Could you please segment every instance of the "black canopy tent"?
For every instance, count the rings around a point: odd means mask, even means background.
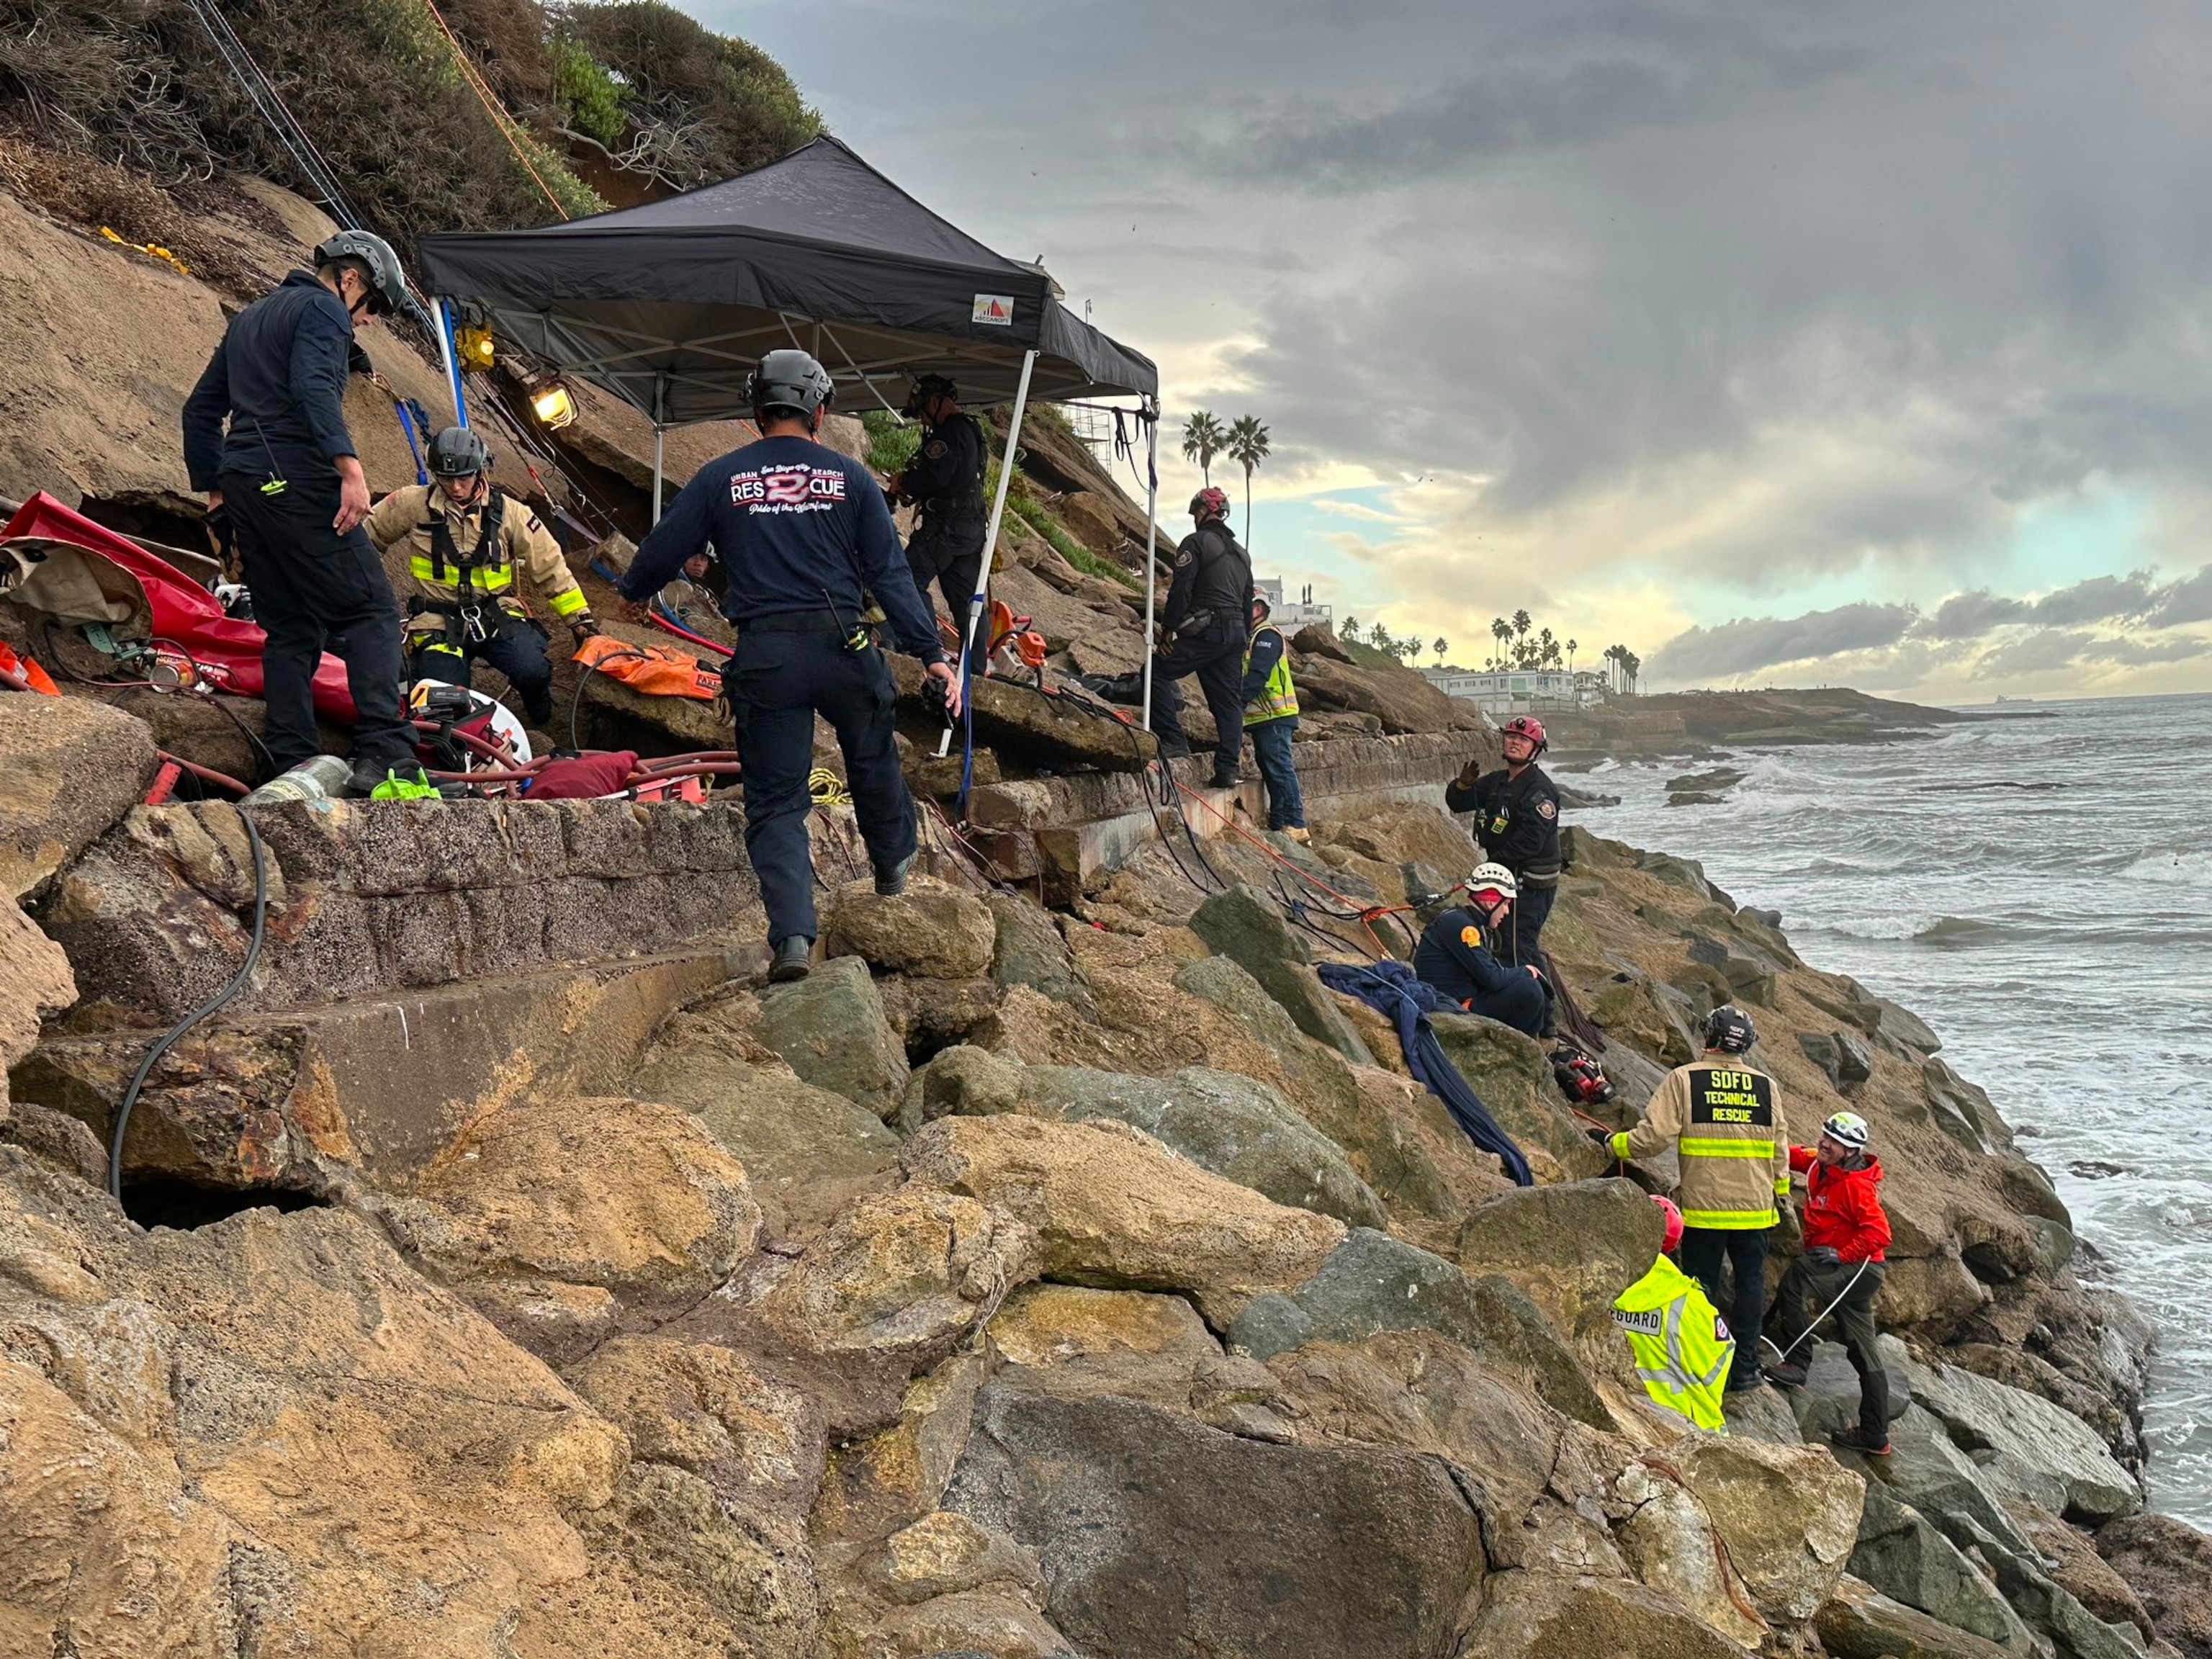
[[[1010,444],[1017,440],[1027,400],[1123,395],[1143,398],[1156,482],[1158,376],[1152,362],[1066,312],[1042,270],[1004,258],[915,200],[840,141],[824,136],[763,168],[668,199],[539,229],[429,234],[420,244],[426,289],[439,298],[442,334],[449,336],[455,301],[481,308],[498,337],[640,408],[655,426],[654,517],[660,508],[660,434],[670,425],[749,416],[744,376],[765,352],[787,344],[807,349],[833,375],[847,408],[871,403],[895,408],[910,375],[940,373],[956,380],[967,405],[1012,402]],[[985,545],[994,548],[1008,482],[1002,470]],[[981,618],[981,593],[970,606],[969,635]]]

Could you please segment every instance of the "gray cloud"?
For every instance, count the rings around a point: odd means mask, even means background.
[[[2045,595],[2033,607],[2034,620],[2046,625],[2064,626],[2136,617],[2148,609],[2153,600],[2152,572],[2142,569],[2121,577],[2099,576]]]
[[[2154,626],[2166,627],[2212,619],[2212,563],[2206,564],[2191,575],[2160,591],[2149,618]]]
[[[1894,645],[1904,638],[1918,615],[1910,605],[1856,604],[1786,618],[1741,618],[1709,628],[1695,627],[1671,639],[1654,653],[1646,670],[1655,683],[1700,684],[1723,680],[1764,668]]]
[[[2028,675],[2066,667],[2094,645],[2094,638],[2087,633],[2060,629],[2044,629],[1984,652],[1977,661],[1977,670],[1984,676],[1996,678]]]
[[[2187,660],[2200,657],[2212,657],[2212,641],[2187,636],[2145,642],[2130,638],[2100,640],[2083,648],[2079,654],[2083,660],[2134,665]]]
[[[1996,626],[2025,619],[2032,608],[2021,599],[1995,594],[1986,588],[1954,595],[1945,600],[1936,611],[1922,624],[1920,631],[1929,637],[1945,640],[1976,639]]]

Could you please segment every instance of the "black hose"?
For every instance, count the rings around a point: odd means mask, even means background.
[[[600,665],[604,663],[630,659],[647,659],[647,653],[641,649],[631,647],[623,650],[610,652],[591,663],[580,665],[584,671],[578,676],[572,696],[569,716],[570,749],[572,752],[580,752],[578,728],[581,698],[586,683],[592,673],[603,672]]]
[[[253,926],[246,958],[235,975],[215,997],[173,1026],[149,1051],[138,1067],[119,1104],[109,1151],[108,1188],[119,1203],[121,1197],[121,1160],[125,1134],[135,1103],[155,1065],[188,1030],[226,1005],[246,984],[257,964],[264,939],[268,890],[264,847],[250,813],[242,811],[239,813],[251,848],[254,882]]]

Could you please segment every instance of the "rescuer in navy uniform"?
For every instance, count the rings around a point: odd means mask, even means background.
[[[807,821],[814,717],[818,711],[836,730],[878,894],[902,893],[918,848],[915,812],[894,744],[895,683],[861,617],[872,592],[902,647],[922,659],[951,715],[960,712],[960,689],[904,560],[884,495],[866,467],[813,441],[834,394],[830,375],[805,351],[781,349],[765,356],[747,384],[760,440],[700,468],[648,536],[617,586],[631,621],[644,620],[643,604],[712,541],[725,572],[724,611],[738,629],[736,651],[723,670],[743,761],[746,842],[767,909],[772,981],[805,978],[817,929]]]
[[[981,574],[988,515],[983,498],[987,446],[976,419],[961,410],[954,381],[942,375],[927,374],[916,378],[902,413],[924,421],[927,428],[913,461],[891,483],[894,495],[918,504],[921,522],[907,545],[906,556],[925,610],[934,610],[929,583],[937,581],[956,628],[963,629]],[[975,668],[988,641],[978,639]]]
[[[1212,784],[1218,788],[1236,786],[1243,740],[1244,660],[1253,591],[1249,556],[1236,540],[1226,522],[1229,503],[1224,490],[1209,486],[1191,499],[1194,531],[1178,546],[1173,577],[1161,617],[1164,636],[1173,636],[1171,647],[1157,650],[1153,659],[1153,726],[1163,756],[1189,754],[1192,749],[1181,724],[1182,698],[1176,679],[1195,673],[1218,732]]]
[[[375,549],[362,526],[370,510],[368,487],[342,410],[346,380],[358,352],[353,336],[358,317],[414,308],[392,248],[371,233],[346,230],[315,249],[313,274],[299,271],[234,317],[183,410],[184,454],[192,488],[206,493],[211,521],[234,530],[256,621],[265,632],[262,654],[268,754],[285,770],[320,753],[310,688],[326,643],[343,661],[356,714],[354,785],[363,794],[393,772],[422,782],[399,692],[404,674],[398,606]]]
[[[1562,868],[1559,788],[1535,760],[1548,745],[1544,726],[1535,718],[1523,715],[1510,719],[1501,730],[1504,767],[1481,775],[1479,760],[1470,761],[1445,793],[1448,811],[1474,812],[1476,836],[1486,856],[1512,871],[1520,886],[1510,946],[1516,964],[1542,967],[1540,934],[1555,901]]]

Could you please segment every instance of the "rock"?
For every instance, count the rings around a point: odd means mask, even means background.
[[[1063,1281],[1114,1288],[1187,1291],[1216,1328],[1226,1327],[1253,1297],[1304,1284],[1346,1235],[1342,1223],[1302,1210],[1289,1209],[1180,1158],[1149,1136],[1117,1122],[1064,1124],[1013,1115],[981,1118],[947,1117],[929,1125],[908,1141],[902,1164],[911,1178],[1002,1206],[1033,1227],[1043,1242],[1044,1273]]]
[[[1048,1587],[1049,1615],[1076,1646],[1103,1659],[1186,1652],[1300,1655],[1302,1659],[1372,1659],[1379,1654],[1449,1654],[1483,1578],[1483,1557],[1478,1516],[1440,1462],[1364,1447],[1323,1450],[1273,1445],[1214,1431],[1149,1407],[1111,1398],[1062,1401],[991,1387],[979,1399],[976,1427],[944,1504],[1036,1551]]]
[[[2053,1582],[2075,1597],[2099,1621],[2117,1626],[2131,1626],[2148,1641],[2156,1638],[2155,1626],[2150,1614],[2125,1580],[2097,1552],[2088,1534],[2045,1510],[2024,1503],[2008,1503],[2006,1510],[2027,1538]]]
[[[993,894],[987,902],[994,925],[994,941],[989,972],[994,981],[1000,986],[1026,985],[1056,1000],[1073,1005],[1095,1017],[1096,1008],[1089,985],[1074,965],[1066,945],[1048,913],[1025,899],[1006,894]]]
[[[2014,1651],[1953,1627],[1888,1597],[1857,1578],[1847,1576],[1840,1581],[1835,1595],[1819,1613],[1814,1627],[1832,1659],[1999,1659]]]
[[[1984,1486],[2014,1493],[2082,1524],[2093,1526],[2141,1509],[2143,1497],[2138,1482],[2114,1460],[2096,1432],[2075,1417],[2040,1397],[1957,1368],[1909,1367],[1914,1399],[1943,1424],[1952,1440],[1979,1465]]]
[[[1701,1050],[1691,1034],[1684,1001],[1679,994],[1642,974],[1619,975],[1584,1006],[1590,1021],[1606,1033],[1632,1042],[1669,1067],[1690,1062]]]
[[[1906,1059],[1922,1059],[1936,1054],[1942,1048],[1939,1036],[1917,1016],[1894,1001],[1877,997],[1871,999],[1877,1012],[1876,1042],[1890,1052]],[[1773,925],[1779,927],[1778,918]]]
[[[1940,1622],[1948,1629],[1966,1632],[2007,1653],[2034,1655],[2037,1644],[2026,1625],[1995,1587],[1955,1546],[1916,1510],[1899,1501],[1880,1481],[1869,1484],[1858,1539],[1850,1558],[1850,1572],[1875,1590]]]
[[[638,1099],[660,1101],[693,1112],[714,1139],[742,1163],[755,1195],[787,1218],[813,1217],[837,1208],[861,1186],[896,1171],[899,1140],[874,1115],[844,1097],[799,1080],[780,1064],[757,1066],[709,1050],[665,1048],[655,1053],[629,1081],[629,1092]]]
[[[962,1592],[934,1598],[894,1617],[889,1623],[890,1659],[1074,1659],[1065,1638],[1027,1602],[1007,1595],[988,1592]]]
[[[1384,1331],[1429,1329],[1499,1366],[1528,1370],[1538,1395],[1557,1410],[1607,1430],[1613,1420],[1554,1331],[1523,1292],[1499,1274],[1471,1279],[1444,1260],[1370,1229],[1352,1232],[1310,1279],[1284,1293],[1255,1300],[1228,1329],[1229,1340],[1262,1361],[1312,1342],[1358,1343]]]
[[[1289,643],[1300,654],[1323,657],[1348,665],[1352,659],[1329,625],[1312,622],[1298,629]]]
[[[1595,1177],[1611,1171],[1613,1161],[1585,1137],[1582,1127],[1563,1100],[1543,1043],[1498,1023],[1470,1015],[1432,1015],[1430,1024],[1446,1054],[1481,1100],[1495,1121],[1522,1151],[1540,1182],[1570,1181]]]
[[[1891,1424],[1892,1455],[1873,1460],[1854,1453],[1838,1452],[1838,1459],[1866,1474],[1898,1501],[1914,1509],[1964,1550],[1976,1540],[1967,1528],[1976,1526],[2014,1553],[2026,1553],[2031,1547],[2002,1506],[1983,1485],[1977,1467],[1949,1441],[1937,1420],[1917,1406],[1910,1406]]]
[[[144,1455],[89,1417],[33,1366],[0,1358],[0,1447],[5,1448],[7,1474],[0,1484],[0,1644],[15,1654],[179,1656],[179,1659],[209,1659],[235,1651],[241,1638],[228,1582],[230,1551],[246,1547],[216,1506],[185,1495],[173,1460]]]
[[[1707,791],[1674,791],[1668,795],[1665,804],[1671,807],[1694,805],[1715,805],[1723,804],[1726,798],[1723,794]]]
[[[0,1139],[14,1144],[94,1187],[106,1186],[108,1157],[106,1146],[81,1120],[28,1102],[8,1103],[4,1097],[5,1073],[0,1070]]]
[[[888,1600],[909,1604],[996,1584],[1041,1595],[1044,1587],[1036,1553],[1000,1534],[986,1531],[966,1516],[938,1510],[891,1535],[861,1570],[871,1587]]]
[[[1968,1517],[1948,1516],[1948,1527],[1963,1547],[1971,1549],[1991,1573],[2008,1605],[2033,1630],[2051,1637],[2068,1659],[2137,1659],[2145,1640],[2131,1622],[2114,1627],[2092,1615],[2078,1599],[2051,1578],[2041,1556],[2030,1548],[2014,1550]]]
[[[1702,899],[1712,900],[1720,896],[1718,890],[1706,878],[1700,862],[1668,854],[1646,851],[1637,854],[1638,867],[1664,883],[1686,889]]]
[[[386,1224],[410,1256],[447,1279],[538,1279],[602,1287],[646,1306],[665,1306],[693,1302],[721,1282],[755,1247],[762,1218],[741,1166],[720,1147],[692,1115],[672,1107],[616,1098],[564,1098],[514,1104],[480,1121],[417,1185],[416,1197],[386,1201]]]
[[[838,890],[823,933],[823,951],[829,957],[858,957],[880,970],[942,980],[974,979],[991,971],[995,925],[992,915],[976,897],[929,878],[915,878],[906,893],[891,898],[878,895],[867,881],[854,883]]]
[[[2157,1634],[2187,1659],[2212,1659],[2212,1537],[2171,1516],[2145,1513],[2111,1521],[2097,1530],[2094,1541],[2097,1552],[2133,1589],[2154,1622]]]
[[[1726,1427],[1732,1437],[1780,1445],[1805,1444],[1805,1437],[1781,1390],[1763,1389],[1728,1399],[1725,1405]]]
[[[1614,1178],[1520,1189],[1492,1200],[1469,1213],[1459,1236],[1458,1262],[1467,1273],[1498,1270],[1514,1278],[1541,1302],[1553,1303],[1571,1330],[1608,1322],[1612,1300],[1650,1270],[1659,1252],[1665,1226],[1661,1213],[1642,1190],[1626,1180]]]
[[[1638,1584],[1610,1579],[1518,1571],[1499,1575],[1486,1587],[1486,1606],[1461,1652],[1486,1659],[1742,1659],[1744,1648],[1686,1611],[1675,1601]]]
[[[1352,1169],[1340,1148],[1289,1109],[1273,1088],[1233,1073],[1193,1066],[1164,1080],[1075,1067],[1030,1066],[1023,1077],[1021,1111],[1069,1123],[1110,1118],[1141,1129],[1190,1161],[1286,1206],[1330,1215],[1352,1226],[1385,1227],[1388,1219],[1380,1200]]]
[[[1303,706],[1319,711],[1344,710],[1379,716],[1386,732],[1409,733],[1479,730],[1482,723],[1480,710],[1470,701],[1450,698],[1415,672],[1400,667],[1358,665],[1340,662],[1324,653],[1303,659],[1292,666]]]
[[[1030,758],[1058,769],[1085,768],[1124,772],[1139,769],[1157,757],[1153,736],[1130,725],[1078,711],[1073,705],[1012,682],[994,678],[975,681],[972,687],[976,744],[998,750],[1002,757]],[[917,659],[892,653],[887,659],[905,703],[934,719],[942,717],[922,696],[922,669]]]
[[[1249,887],[1239,885],[1206,898],[1192,915],[1189,926],[1215,952],[1237,961],[1289,1013],[1302,1031],[1334,1048],[1354,1064],[1372,1065],[1373,1058],[1310,967],[1310,952],[1273,902]]]
[[[1796,1035],[1800,1049],[1826,1077],[1831,1087],[1840,1088],[1842,1080],[1839,1050],[1833,1035],[1802,1032]]]
[[[0,696],[0,892],[18,902],[36,896],[52,877],[142,799],[159,762],[145,723],[90,699],[15,694]]]
[[[1036,1283],[1015,1292],[990,1322],[988,1337],[998,1364],[993,1374],[1030,1393],[1055,1393],[1083,1397],[1108,1393],[1188,1412],[1201,1373],[1218,1374],[1224,1356],[1190,1304],[1182,1297]]]
[[[1759,1613],[1779,1627],[1792,1627],[1810,1620],[1832,1593],[1857,1539],[1865,1481],[1818,1449],[1765,1445],[1754,1440],[1692,1436],[1672,1450],[1673,1464],[1701,1501]]]
[[[48,939],[12,899],[0,898],[0,1125],[7,1122],[9,1114],[7,1072],[37,1044],[42,1018],[64,1010],[76,1000],[77,990],[68,958],[61,947]]]
[[[1038,1240],[1034,1229],[973,1199],[911,1183],[893,1193],[865,1199],[753,1294],[760,1316],[795,1346],[817,1354],[884,1353],[926,1363],[988,1317],[1010,1290],[1036,1275],[1039,1264]]]
[[[887,1121],[897,1110],[910,1072],[906,1054],[890,1028],[881,996],[864,963],[859,957],[839,957],[824,963],[803,981],[768,988],[760,997],[763,1039],[805,1081],[842,1096]]]
[[[1703,1620],[1747,1647],[1755,1647],[1767,1627],[1753,1608],[1701,1502],[1686,1485],[1648,1459],[1629,1462],[1615,1481],[1614,1504],[1628,1512],[1615,1526],[1615,1535],[1637,1580],[1680,1605],[1697,1608]]]

